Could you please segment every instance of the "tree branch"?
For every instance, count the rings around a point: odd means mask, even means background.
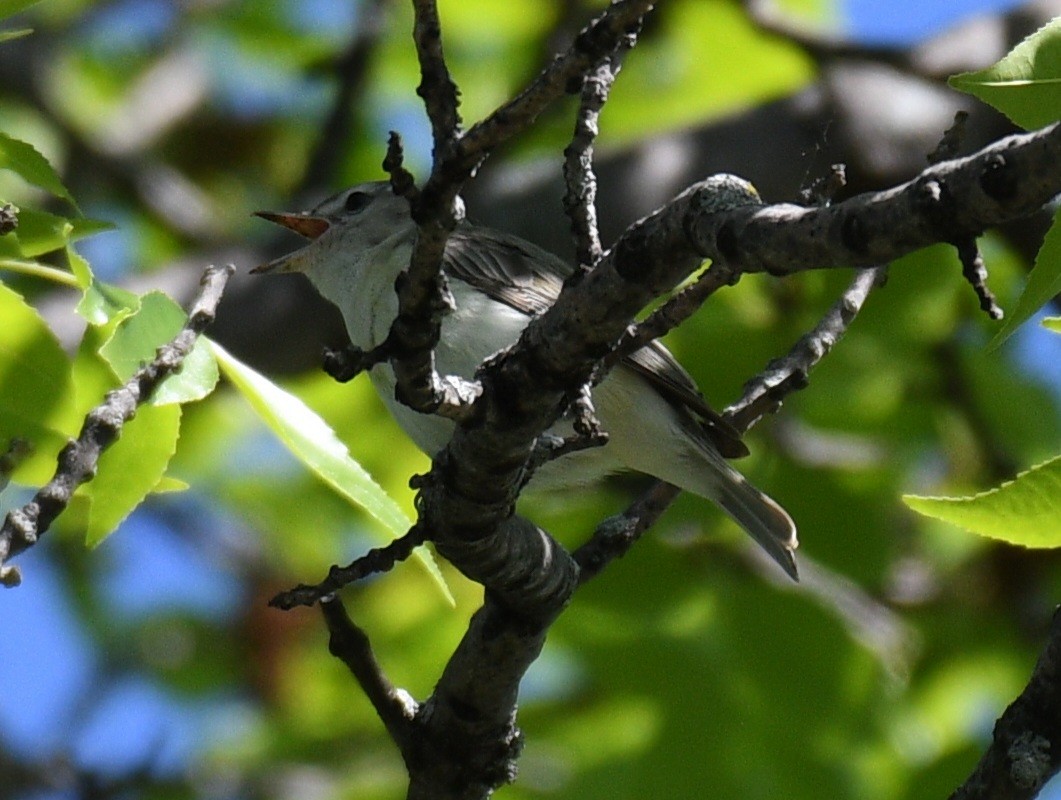
[[[541,652],[549,620],[532,621],[517,615],[488,594],[482,608],[472,617],[466,633],[446,667],[431,698],[422,705],[416,719],[419,728],[417,739],[406,758],[410,771],[409,800],[469,800],[489,797],[495,788],[516,778],[516,761],[523,747],[523,735],[516,725],[516,704],[520,680]]]
[[[593,167],[593,144],[599,132],[598,122],[600,112],[607,100],[611,87],[619,72],[623,54],[636,44],[636,34],[629,34],[617,47],[613,54],[602,61],[583,83],[580,105],[571,142],[565,150],[564,173],[566,189],[564,207],[570,219],[576,247],[576,259],[581,271],[590,268],[598,262],[603,253],[599,236],[595,201],[597,188]],[[575,272],[573,278],[581,273]]]
[[[376,711],[388,732],[403,753],[407,750],[414,732],[413,721],[419,706],[408,693],[393,686],[384,674],[373,652],[368,638],[364,631],[354,624],[339,598],[332,597],[321,601],[320,606],[330,634],[329,643],[329,652],[346,664]]]
[[[138,406],[147,401],[161,382],[179,369],[201,333],[212,322],[225,285],[235,269],[231,264],[223,267],[208,267],[203,276],[199,295],[194,302],[184,327],[171,342],[159,348],[153,361],[140,369],[120,388],[109,392],[104,401],[87,415],[77,440],[70,441],[59,453],[57,469],[51,481],[39,490],[29,503],[8,513],[0,530],[0,582],[10,587],[20,582],[19,570],[4,563],[35,543],[67,506],[75,490],[94,476],[99,457],[120,436],[123,424],[133,417]]]
[[[414,525],[406,534],[381,547],[372,549],[345,567],[332,566],[325,580],[313,585],[301,584],[270,599],[269,605],[282,610],[289,610],[297,606],[309,606],[323,601],[345,587],[370,575],[390,571],[395,564],[408,558],[412,551],[424,541],[424,531],[422,526]]]
[[[471,174],[498,145],[527,129],[549,105],[564,95],[579,91],[587,72],[612,52],[623,38],[639,29],[643,18],[655,5],[645,0],[614,0],[609,7],[581,31],[567,51],[559,55],[519,94],[469,130],[459,143],[452,163],[445,165],[444,175],[447,180]]]
[[[723,411],[724,415],[740,431],[748,430],[764,415],[778,410],[785,395],[807,386],[809,372],[837,343],[861,309],[870,291],[883,283],[887,273],[886,266],[859,269],[850,285],[817,325],[799,340],[785,356],[771,361],[764,371],[746,383],[742,397]]]
[[[612,249],[597,260],[591,236],[584,237],[583,255],[597,266],[564,291],[551,309],[529,325],[517,345],[479,371],[481,391],[418,490],[419,521],[441,555],[486,589],[485,601],[430,697],[416,712],[414,733],[401,747],[411,776],[409,798],[480,798],[512,779],[522,740],[514,719],[519,682],[541,649],[548,627],[569,601],[577,585],[625,552],[672,500],[677,490],[661,483],[571,556],[542,529],[514,514],[515,501],[540,438],[621,339],[630,322],[649,301],[669,291],[709,257],[723,267],[700,288],[652,324],[669,325],[724,281],[753,270],[787,274],[809,268],[871,266],[783,365],[789,376],[805,374],[843,331],[877,277],[878,265],[931,243],[968,241],[990,224],[1025,214],[1061,189],[1057,136],[1055,128],[1002,142],[968,159],[935,165],[908,185],[822,209],[764,205],[743,181],[723,175],[696,184],[662,208],[629,228]],[[495,146],[526,128],[550,101],[583,85],[585,71],[605,58],[638,24],[652,4],[620,1],[613,4],[519,96],[463,135],[456,109],[457,91],[443,63],[437,15],[433,3],[418,2],[417,44],[424,76],[421,88],[435,135],[435,170],[421,192],[406,191],[419,232],[409,271],[399,287],[400,313],[390,332],[398,345],[390,359],[410,400],[410,387],[436,389],[432,351],[449,304],[440,266],[447,238],[463,212],[456,193]],[[749,425],[761,411],[761,397],[776,400],[779,383],[747,399],[733,414],[739,423]],[[396,177],[401,163],[389,158],[388,170]]]
[[[992,743],[968,780],[951,795],[950,800],[1030,800],[1038,795],[1044,784],[1061,769],[1061,610],[1055,610],[1044,649],[1023,692],[1005,711],[995,724]]]
[[[443,53],[441,25],[435,0],[414,0],[413,4],[415,16],[413,35],[421,71],[421,82],[416,91],[423,100],[431,124],[434,143],[433,155],[436,162],[448,158],[453,146],[460,134],[459,91],[450,74]]]
[[[596,528],[590,539],[573,553],[573,557],[580,568],[580,585],[594,578],[612,561],[623,556],[660,517],[679,495],[681,490],[668,483],[657,481],[623,512],[605,520]]]
[[[618,0],[584,29],[567,53],[559,57],[523,92],[462,136],[457,108],[459,92],[448,71],[443,54],[441,26],[434,0],[415,0],[414,38],[423,78],[416,92],[422,97],[432,125],[434,161],[432,174],[420,194],[410,193],[412,216],[419,229],[409,268],[398,289],[400,310],[388,337],[400,400],[422,413],[438,413],[457,420],[465,419],[477,396],[476,387],[448,385],[435,371],[433,350],[438,340],[442,316],[454,307],[440,268],[447,239],[464,213],[458,194],[464,183],[497,145],[528,128],[544,108],[570,90],[574,80],[581,86],[584,70],[617,49],[623,40],[638,29],[642,17],[653,5],[642,0]],[[397,161],[388,154],[388,170],[394,175]]]
[[[1057,123],[1037,131],[1009,136],[968,157],[932,165],[913,180],[885,191],[862,194],[828,207],[807,208],[786,204],[742,208],[725,215],[704,216],[689,231],[703,257],[720,258],[741,271],[785,275],[809,269],[877,266],[937,242],[955,243],[980,234],[988,227],[1031,214],[1061,191],[1061,124]]]

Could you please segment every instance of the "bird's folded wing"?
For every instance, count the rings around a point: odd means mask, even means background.
[[[444,266],[447,274],[480,290],[495,299],[531,317],[545,312],[556,300],[566,278],[574,269],[558,257],[530,243],[484,228],[465,226],[454,231],[447,243]],[[654,341],[623,359],[623,363],[645,378],[669,402],[696,417],[701,429],[724,457],[736,458],[749,454],[738,432],[707,404],[692,378],[661,343]]]

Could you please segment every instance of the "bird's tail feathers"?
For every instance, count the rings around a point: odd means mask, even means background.
[[[687,480],[679,482],[682,488],[713,500],[765,550],[794,581],[799,579],[794,553],[798,545],[796,525],[790,516],[778,503],[751,484],[715,452],[710,452],[707,457],[710,464],[710,481],[702,481],[706,486],[695,485],[702,482],[688,480],[692,475],[686,475]]]

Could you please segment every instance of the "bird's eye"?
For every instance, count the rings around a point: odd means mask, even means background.
[[[372,198],[368,193],[357,191],[353,191],[345,198],[344,207],[347,212],[355,213],[361,211],[371,202]]]

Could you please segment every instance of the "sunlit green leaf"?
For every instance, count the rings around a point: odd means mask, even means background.
[[[949,82],[953,87],[975,95],[1004,113],[1017,124],[1027,129],[1042,127],[1061,118],[1061,18],[1055,18],[1023,41],[993,66],[981,71],[964,73],[951,77]]]
[[[903,499],[908,506],[925,515],[952,523],[976,533],[1022,546],[1040,548],[1061,546],[1061,455],[1018,475],[1015,479],[989,491],[969,497],[925,497],[906,495]]]
[[[0,284],[0,381],[0,451],[6,450],[11,439],[18,437],[28,442],[36,454],[24,462],[15,473],[15,480],[26,483],[46,480],[54,469],[54,455],[65,441],[72,403],[70,384],[70,362],[54,335],[37,313],[12,289]]]
[[[114,370],[120,380],[125,381],[143,365],[154,359],[157,348],[171,340],[182,328],[186,319],[184,311],[171,299],[160,292],[152,292],[142,297],[139,311],[122,321],[100,352]],[[209,349],[200,340],[185,359],[180,372],[165,379],[157,388],[149,401],[155,405],[190,402],[201,399],[212,391],[218,380],[217,365]]]
[[[1061,333],[1061,317],[1050,317],[1042,319],[1042,326],[1057,333]]]
[[[66,252],[71,271],[84,293],[76,308],[77,313],[93,325],[99,326],[135,313],[140,308],[140,297],[134,293],[116,286],[99,281],[94,275],[88,262],[72,247],[67,246]]]
[[[794,92],[812,80],[815,68],[806,54],[780,37],[768,35],[749,21],[748,16],[734,5],[685,0],[670,6],[658,18],[656,35],[640,43],[626,58],[622,72],[601,115],[601,142],[622,142],[742,110],[750,105]]]
[[[209,343],[224,374],[240,391],[257,414],[305,465],[336,491],[366,511],[396,537],[404,535],[413,524],[395,502],[350,455],[346,447],[323,420],[298,398],[285,391],[232,356],[214,341]],[[420,546],[415,552],[449,602],[453,602],[451,594],[429,551]]]
[[[91,500],[86,537],[87,546],[95,547],[111,534],[159,483],[176,448],[180,428],[181,410],[180,405],[154,406],[146,404],[139,407],[134,418],[125,423],[120,437],[101,456],[97,473],[94,479],[82,487],[81,492]]]
[[[1055,296],[1061,293],[1061,221],[1061,211],[1055,215],[1053,222],[1044,239],[1025,287],[1016,306],[990,344],[991,349],[996,347],[1006,340],[1018,327]]]
[[[189,487],[188,483],[182,480],[168,476],[163,476],[158,482],[152,490],[152,493],[158,494],[163,493],[173,493],[186,491]]]
[[[0,256],[31,258],[60,249],[77,240],[113,228],[110,223],[78,217],[72,219],[30,208],[21,208],[19,212],[19,224],[16,230],[0,238]]]
[[[0,169],[7,169],[13,171],[29,183],[44,189],[76,206],[72,197],[55,171],[44,156],[32,145],[18,140],[0,132]]]

